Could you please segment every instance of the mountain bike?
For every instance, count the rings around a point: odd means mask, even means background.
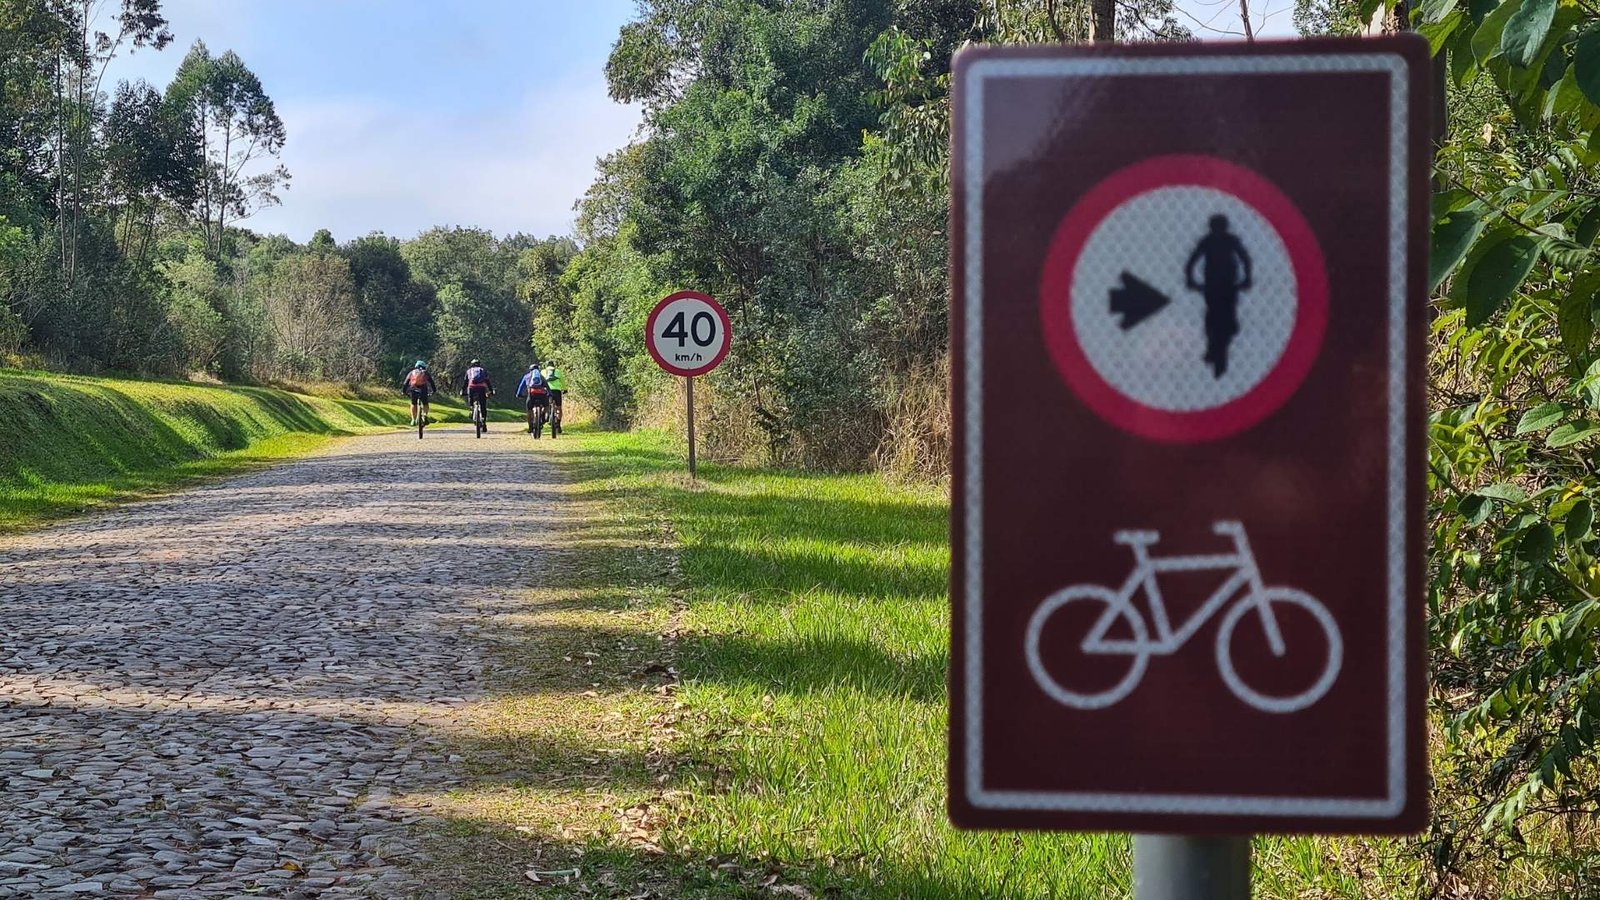
[[[424,430],[428,422],[429,401],[424,398],[416,401],[416,419],[417,435],[420,441],[423,436]]]
[[[475,437],[480,438],[487,430],[485,406],[483,399],[472,399],[472,406],[471,415],[475,430]]]
[[[558,437],[561,431],[562,423],[562,406],[553,402],[549,408],[548,413],[552,439]]]
[[[1170,656],[1182,649],[1214,614],[1223,613],[1214,648],[1215,664],[1224,683],[1238,699],[1263,712],[1283,714],[1305,709],[1320,700],[1335,683],[1342,665],[1342,635],[1332,615],[1320,601],[1296,588],[1264,585],[1243,524],[1231,520],[1213,523],[1213,533],[1233,539],[1234,553],[1154,558],[1149,549],[1161,539],[1155,531],[1118,531],[1112,541],[1132,549],[1136,566],[1122,586],[1114,591],[1098,584],[1073,584],[1045,598],[1028,623],[1024,649],[1029,670],[1046,694],[1063,705],[1086,711],[1111,707],[1129,695],[1141,682],[1152,656]],[[1286,694],[1246,683],[1234,661],[1235,643],[1244,621],[1258,622],[1273,659],[1283,659],[1290,650],[1280,618],[1293,613],[1308,615],[1315,628],[1297,628],[1295,649],[1299,655],[1319,649],[1303,639],[1316,634],[1326,649],[1321,672],[1308,688]],[[1046,624],[1069,606],[1083,614],[1085,603],[1104,605],[1075,649],[1085,657],[1126,658],[1128,671],[1111,687],[1100,691],[1069,688],[1046,666],[1041,646]],[[1233,572],[1196,612],[1174,629],[1157,582],[1158,574],[1224,571]],[[1149,620],[1132,603],[1142,588],[1148,600]],[[1128,636],[1112,637],[1113,629]]]
[[[547,404],[540,406],[534,406],[529,408],[529,431],[536,439],[542,436],[544,425],[551,420],[551,407]],[[555,436],[554,429],[551,437]]]

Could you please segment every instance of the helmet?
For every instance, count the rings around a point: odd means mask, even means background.
[[[482,365],[479,359],[474,358],[470,361],[470,365],[477,366]]]
[[[534,362],[529,366],[528,371],[532,371],[537,370],[540,366],[539,362]]]
[[[414,363],[414,368],[421,368],[425,369],[426,365],[425,361],[419,359]]]

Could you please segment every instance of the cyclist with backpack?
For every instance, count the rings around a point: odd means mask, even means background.
[[[553,360],[547,360],[543,370],[544,378],[549,390],[551,413],[550,417],[552,434],[553,438],[560,435],[563,406],[564,382],[564,372],[557,366]]]
[[[469,411],[474,403],[481,403],[485,411],[485,421],[487,417],[487,398],[494,394],[492,383],[486,370],[478,359],[472,359],[465,373],[462,392],[467,401]]]
[[[417,426],[419,415],[426,418],[430,394],[437,393],[437,386],[424,360],[417,360],[413,367],[403,378],[402,388],[405,395],[409,397],[411,402],[411,425]]]
[[[516,396],[526,398],[528,432],[537,438],[541,437],[544,420],[547,417],[551,398],[549,385],[538,363],[534,362],[519,383]]]

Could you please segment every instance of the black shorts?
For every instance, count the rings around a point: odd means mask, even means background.
[[[489,387],[468,387],[468,401],[469,405],[474,401],[483,403],[486,407]]]
[[[535,394],[530,392],[526,398],[526,405],[528,409],[547,407],[550,402],[550,395],[547,393]]]
[[[413,401],[426,403],[428,400],[428,392],[425,388],[421,389],[411,388],[413,389],[407,389],[406,393]]]
[[[558,407],[562,405],[562,399],[563,391],[559,390],[551,389],[549,393],[551,403]]]

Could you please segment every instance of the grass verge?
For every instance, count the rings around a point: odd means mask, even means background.
[[[1129,894],[1130,850],[1126,835],[960,834],[947,825],[944,812],[945,675],[948,663],[948,505],[940,490],[893,486],[872,476],[837,476],[705,466],[697,486],[686,482],[679,445],[665,434],[612,434],[578,429],[544,447],[569,475],[572,504],[561,574],[529,599],[525,646],[504,648],[511,679],[492,708],[502,721],[483,739],[496,751],[472,755],[486,778],[462,790],[447,815],[489,855],[460,880],[461,896],[1065,898],[1121,897]],[[1266,897],[1357,898],[1404,895],[1407,874],[1392,841],[1261,839],[1256,844],[1257,894]],[[671,668],[682,675],[677,687],[646,674]],[[484,758],[516,761],[494,773],[482,770]]]
[[[309,452],[333,436],[407,425],[409,410],[398,400],[383,402],[306,396],[268,388],[128,380],[0,369],[0,533],[37,525],[110,502],[142,496]],[[461,409],[440,406],[441,421],[464,421]]]

